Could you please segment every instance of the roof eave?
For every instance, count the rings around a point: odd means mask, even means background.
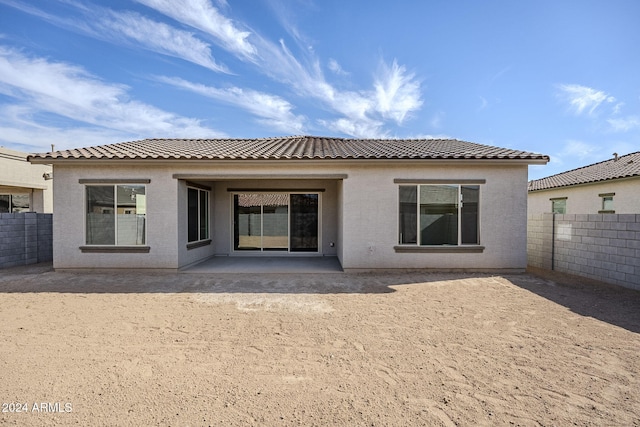
[[[633,175],[630,176],[610,178],[594,181],[573,184],[556,186],[543,188],[539,189],[529,190],[527,191],[531,193],[534,192],[538,192],[556,190],[565,188],[569,188],[585,186],[605,183],[613,181],[623,181],[635,179],[640,179],[640,175]]]
[[[182,163],[195,164],[225,164],[241,162],[246,163],[302,163],[309,164],[318,163],[322,164],[333,163],[355,163],[359,164],[368,163],[427,163],[450,164],[514,164],[543,165],[548,163],[549,159],[505,158],[303,158],[281,159],[258,159],[236,158],[232,159],[164,158],[81,158],[37,158],[29,155],[28,161],[34,164],[117,164],[127,163],[132,164],[175,164]]]

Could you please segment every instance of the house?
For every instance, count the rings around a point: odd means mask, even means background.
[[[125,268],[181,269],[214,256],[335,256],[345,271],[381,269],[415,269],[524,270],[527,263],[526,247],[527,165],[548,163],[549,156],[455,140],[367,140],[301,136],[280,138],[187,140],[181,139],[152,139],[31,155],[31,163],[54,165],[54,269]]]
[[[626,214],[636,214],[640,212],[640,152],[636,152],[621,156],[615,153],[611,159],[529,182],[528,189],[528,214],[534,214],[553,212],[563,214],[601,214],[605,213]]]
[[[28,153],[8,149],[0,146],[0,213],[36,212],[41,213],[51,213],[53,208],[52,181],[52,167],[48,164],[32,164],[27,161]]]

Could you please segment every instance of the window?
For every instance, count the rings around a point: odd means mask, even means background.
[[[209,191],[191,187],[187,188],[188,193],[187,197],[188,201],[188,210],[187,214],[188,222],[188,242],[195,242],[209,240]]]
[[[146,187],[142,185],[86,185],[86,245],[105,245],[122,246],[145,245],[146,237]]]
[[[566,204],[567,198],[559,198],[557,199],[551,199],[552,205],[552,211],[553,213],[562,214],[566,214]]]
[[[0,213],[8,213],[29,212],[30,208],[30,194],[10,194],[8,195],[0,195]]]
[[[615,210],[613,200],[615,193],[606,193],[602,194],[599,194],[599,197],[601,197],[601,210],[597,213],[615,213]]]
[[[436,185],[399,185],[399,244],[404,245],[435,246],[440,245],[479,245],[479,185],[460,185],[456,184]]]

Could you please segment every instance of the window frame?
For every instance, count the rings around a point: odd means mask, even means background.
[[[8,197],[8,212],[5,213],[13,213],[32,212],[31,207],[32,209],[32,198],[30,193],[0,193],[0,196],[4,196]],[[15,210],[15,205],[13,201],[15,196],[26,196],[28,199],[28,205],[26,210]]]
[[[305,256],[322,254],[324,250],[322,234],[323,228],[322,218],[323,206],[323,194],[326,189],[311,189],[303,188],[299,189],[277,188],[272,189],[234,188],[228,188],[230,200],[229,204],[230,228],[230,247],[234,255],[251,256],[273,256],[274,251],[265,250],[263,244],[263,236],[261,230],[261,245],[260,249],[252,250],[235,249],[235,227],[234,196],[241,194],[286,194],[288,199],[289,207],[287,215],[287,238],[288,242],[287,249],[278,252],[287,256]],[[291,195],[317,195],[317,250],[313,251],[304,251],[292,250],[291,245]],[[261,204],[261,229],[264,230],[263,222],[264,218],[262,213],[264,204]]]
[[[210,244],[211,242],[211,211],[210,207],[211,201],[211,189],[191,183],[187,183],[186,202],[186,210],[187,244],[187,248],[190,249]],[[189,190],[195,190],[197,193],[197,204],[196,209],[198,222],[196,226],[197,234],[197,240],[190,240],[189,231],[190,233],[190,217]],[[206,212],[204,216],[206,220],[206,235],[203,239],[201,232],[202,222],[201,198],[202,194],[206,194]]]
[[[551,213],[563,215],[567,213],[567,203],[568,197],[559,197],[555,198],[550,198],[551,204]],[[555,205],[558,202],[564,202],[564,206],[563,208],[564,212],[556,212]]]
[[[615,209],[613,204],[614,200],[615,193],[602,193],[598,195],[601,199],[601,209],[597,212],[600,214],[615,214]],[[608,210],[605,204],[607,200],[610,200],[611,204],[611,205]]]
[[[483,252],[484,248],[481,244],[481,225],[482,223],[480,205],[483,184],[486,184],[486,180],[482,179],[474,180],[463,179],[459,180],[411,180],[397,179],[393,181],[398,184],[397,215],[397,244],[394,248],[396,252]],[[425,245],[421,244],[420,213],[420,195],[422,186],[443,186],[441,185],[453,186],[457,187],[457,238],[456,244],[445,244]],[[402,243],[401,236],[402,231],[401,227],[400,208],[400,187],[416,187],[416,243]],[[462,210],[464,202],[462,199],[462,189],[466,186],[477,186],[478,192],[478,205],[476,215],[476,223],[477,237],[475,243],[462,243],[463,232],[462,225],[463,218],[462,214]]]
[[[78,183],[83,185],[83,218],[84,244],[78,248],[84,253],[147,253],[151,250],[148,244],[148,226],[147,203],[148,189],[149,179],[79,179]],[[140,186],[144,187],[145,204],[144,223],[144,243],[138,244],[118,244],[117,233],[117,206],[118,202],[117,197],[117,186]],[[114,191],[114,205],[112,209],[115,213],[114,218],[114,229],[115,235],[114,244],[99,244],[87,243],[87,214],[88,206],[87,189],[92,186],[97,187],[112,187]]]

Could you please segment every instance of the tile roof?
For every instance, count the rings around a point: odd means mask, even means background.
[[[604,181],[630,177],[640,176],[640,152],[636,152],[590,165],[536,180],[530,181],[528,187],[528,191],[535,191],[563,187]]]
[[[35,154],[28,157],[31,161],[87,159],[117,159],[218,160],[273,160],[306,159],[519,159],[539,163],[546,163],[549,159],[547,155],[496,147],[451,139],[349,139],[326,137],[299,136],[252,139],[148,139],[137,141]]]

